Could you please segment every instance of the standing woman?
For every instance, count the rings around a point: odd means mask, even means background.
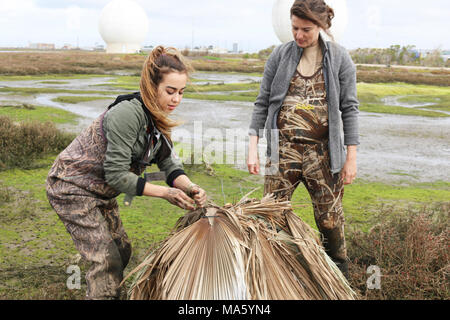
[[[348,278],[348,260],[346,250],[344,232],[344,218],[342,204],[344,185],[353,183],[357,172],[356,155],[359,142],[358,115],[358,104],[356,89],[356,69],[346,49],[334,42],[325,41],[320,34],[321,29],[328,34],[335,12],[322,0],[296,0],[291,9],[292,30],[295,41],[281,45],[274,50],[266,64],[259,95],[256,100],[250,128],[250,140],[248,162],[248,169],[251,174],[258,174],[260,167],[257,148],[259,137],[265,127],[268,144],[264,194],[273,193],[278,198],[286,198],[290,200],[294,191],[301,181],[308,191],[312,200],[316,224],[323,236],[324,246],[328,254]],[[347,153],[343,146],[347,146]]]
[[[120,219],[116,197],[122,193],[132,196],[145,196],[162,198],[181,208],[193,210],[195,205],[202,206],[206,203],[206,192],[191,182],[184,172],[180,160],[172,150],[171,129],[179,124],[169,118],[170,113],[178,106],[181,101],[189,73],[189,66],[175,49],[158,46],[148,56],[143,67],[140,83],[140,92],[132,95],[119,96],[113,104],[69,145],[56,159],[48,175],[47,184],[47,195],[50,203],[62,221],[83,258],[93,263],[86,275],[87,288],[86,299],[118,299],[120,294],[119,285],[123,278],[123,271],[127,265],[131,255],[131,245]],[[165,174],[168,187],[151,184],[140,176],[148,165],[155,163]]]

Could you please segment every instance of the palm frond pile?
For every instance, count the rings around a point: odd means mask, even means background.
[[[143,300],[161,300],[286,300],[356,299],[356,295],[352,290],[342,273],[326,254],[315,231],[294,214],[289,201],[278,201],[269,196],[260,200],[244,198],[238,204],[221,207],[210,205],[205,209],[193,211],[180,218],[170,236],[137,267],[128,276],[134,275],[134,280],[128,293],[130,299]]]

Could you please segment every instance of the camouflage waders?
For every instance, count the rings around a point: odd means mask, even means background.
[[[323,79],[322,68],[320,67],[312,77],[303,77],[298,71],[293,78],[285,100],[279,114],[277,123],[279,130],[280,141],[279,150],[279,171],[273,175],[266,175],[265,182],[264,194],[273,193],[278,198],[286,198],[290,200],[294,191],[300,182],[304,184],[310,195],[313,204],[315,220],[318,227],[323,236],[323,243],[328,255],[332,258],[345,274],[347,266],[347,258],[344,231],[344,219],[342,201],[344,191],[343,182],[338,174],[332,175],[330,167],[330,162],[328,142],[328,116],[325,87]],[[270,160],[266,166],[267,169],[271,165]]]
[[[131,244],[125,232],[119,215],[118,206],[115,198],[119,193],[106,184],[104,179],[103,162],[105,157],[106,143],[101,127],[103,115],[94,121],[92,125],[81,133],[57,158],[48,176],[47,183],[47,195],[50,203],[62,221],[72,238],[77,249],[85,260],[93,262],[86,275],[87,287],[86,299],[111,299],[118,298],[120,294],[119,285],[123,278],[123,271],[127,265],[131,255]]]

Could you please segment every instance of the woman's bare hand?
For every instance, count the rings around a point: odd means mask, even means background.
[[[200,207],[204,207],[206,203],[207,199],[207,196],[205,190],[204,190],[197,185],[195,185],[192,189],[191,194],[196,204]]]
[[[248,170],[250,174],[256,175],[259,174],[260,168],[260,164],[257,151],[255,150],[250,150],[249,153],[247,161]]]
[[[182,190],[174,188],[167,188],[167,190],[164,195],[163,198],[172,204],[186,210],[193,210],[195,209],[194,204],[194,200],[184,193]]]

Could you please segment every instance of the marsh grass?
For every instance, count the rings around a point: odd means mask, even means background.
[[[392,106],[374,103],[362,103],[359,108],[361,111],[373,113],[391,114],[400,115],[416,116],[429,117],[434,117],[432,118],[441,117],[448,117],[450,116],[442,112],[434,111],[430,110],[430,111],[412,108],[406,107],[396,106]]]
[[[431,103],[431,105],[424,106],[420,108],[423,108],[437,110],[445,111],[450,112],[450,92],[446,94],[430,95],[412,95],[405,97],[399,98],[399,101],[409,103]]]
[[[441,254],[444,247],[442,230],[448,223],[450,184],[446,182],[397,186],[379,183],[370,183],[358,180],[354,185],[347,187],[344,199],[344,210],[346,217],[346,233],[348,250],[351,261],[351,284],[367,299],[450,299],[449,294],[444,292],[442,280],[445,269],[439,273],[434,269],[443,263],[444,254],[440,261],[433,258]],[[76,264],[82,269],[82,289],[69,291],[65,285],[68,275],[64,272],[77,252],[68,233],[48,203],[45,193],[45,179],[56,155],[49,155],[42,160],[44,167],[30,170],[15,169],[0,172],[0,196],[8,201],[0,203],[0,216],[5,217],[0,222],[0,255],[4,258],[0,265],[0,299],[83,299],[85,290],[84,276],[89,265],[82,260]],[[131,207],[123,207],[123,194],[118,199],[122,221],[133,246],[133,254],[125,275],[135,268],[147,254],[150,247],[167,237],[184,211],[174,207],[164,200],[139,197],[134,199]],[[262,198],[262,179],[224,165],[203,165],[186,165],[185,170],[191,179],[207,190],[209,198],[219,205],[236,202],[249,192],[256,189],[252,196],[256,198]],[[418,229],[426,220],[417,220],[411,230],[413,218],[425,213],[434,226],[432,242],[426,247],[416,249],[423,253],[425,249],[429,254],[419,266],[406,259],[411,254],[403,251],[408,243],[410,249],[412,242],[405,242],[405,234],[428,237],[429,231],[423,232]],[[311,201],[305,187],[300,187],[294,192],[293,203],[295,213],[316,230]],[[379,265],[382,272],[382,291],[366,290],[366,269],[371,263]],[[411,282],[411,276],[420,271],[429,278],[419,278],[426,282]],[[426,263],[431,263],[432,268],[427,270]],[[158,170],[150,166],[149,171]]]
[[[113,92],[97,90],[76,90],[56,88],[43,88],[21,87],[0,87],[0,92],[5,92],[5,93],[25,95],[48,94],[64,93],[77,94],[93,94],[112,95],[117,94],[117,92]]]
[[[375,83],[384,83],[399,82],[422,85],[424,84],[429,85],[441,86],[445,87],[450,85],[450,71],[443,69],[439,70],[417,69],[396,68],[378,67],[371,67],[357,66],[357,76],[358,82]]]
[[[76,124],[77,122],[78,116],[70,112],[61,109],[43,106],[37,106],[24,103],[25,104],[10,104],[0,105],[0,116],[5,116],[9,117],[13,121],[17,122],[28,121],[38,121],[43,122],[50,121],[54,123],[60,124],[65,123]]]
[[[350,281],[366,299],[407,300],[421,300],[425,299],[440,300],[447,300],[450,296],[449,278],[450,274],[450,258],[448,248],[450,237],[450,226],[449,221],[450,203],[446,202],[441,204],[425,205],[421,208],[412,208],[400,209],[394,206],[383,207],[369,219],[374,226],[367,232],[362,232],[354,229],[347,232],[349,258],[351,259],[350,271],[351,277]],[[366,285],[367,277],[366,269],[371,265],[377,265],[381,270],[381,290],[369,290]]]
[[[147,54],[108,54],[101,52],[71,51],[60,51],[58,52],[6,52],[0,53],[0,75],[26,76],[33,75],[66,75],[70,74],[85,75],[113,74],[118,71],[122,71],[139,76]],[[378,83],[403,82],[414,84],[425,84],[441,86],[450,86],[450,71],[443,69],[437,69],[431,70],[423,69],[390,68],[383,66],[372,67],[362,66],[357,66],[357,77],[359,82]],[[209,56],[200,56],[196,57],[188,57],[196,71],[258,73],[263,74],[266,59],[248,59],[238,56],[231,58],[221,58]]]
[[[46,155],[62,151],[73,139],[74,135],[61,132],[56,128],[54,122],[47,122],[43,123],[39,121],[15,123],[7,116],[0,116],[0,170],[5,170],[13,168],[34,168],[37,164],[36,160]]]
[[[116,98],[103,96],[59,96],[51,100],[57,102],[73,104],[74,104],[82,102],[86,102],[98,100],[113,100]]]

